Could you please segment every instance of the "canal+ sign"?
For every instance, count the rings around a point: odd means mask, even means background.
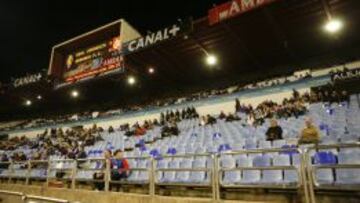
[[[177,25],[173,25],[173,26],[165,28],[156,32],[151,33],[143,37],[124,43],[123,47],[123,54],[127,54],[138,51],[145,48],[152,46],[158,43],[175,37],[179,35],[181,31],[181,27]]]

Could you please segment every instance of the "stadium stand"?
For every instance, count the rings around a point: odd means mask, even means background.
[[[118,109],[97,110],[93,109],[86,112],[55,114],[51,117],[35,118],[0,123],[1,138],[0,143],[0,201],[13,202],[101,202],[233,202],[278,202],[331,203],[347,201],[351,203],[360,201],[360,90],[358,85],[360,61],[355,61],[325,68],[297,70],[290,75],[217,89],[213,88],[177,97],[165,98],[149,102],[145,105],[125,106]]]

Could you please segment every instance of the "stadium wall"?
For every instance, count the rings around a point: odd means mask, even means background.
[[[57,188],[49,188],[42,186],[28,186],[17,184],[2,184],[0,186],[0,201],[3,203],[22,203],[24,202],[21,197],[2,193],[1,191],[19,192],[27,195],[31,195],[50,198],[62,199],[74,203],[135,203],[211,203],[215,202],[230,203],[288,203],[303,202],[301,192],[297,196],[297,192],[266,192],[263,190],[252,190],[245,192],[233,191],[231,195],[226,195],[227,200],[221,199],[223,200],[215,201],[210,198],[184,197],[174,196],[163,196],[157,195],[153,196],[141,194],[112,192],[104,192],[85,190],[80,190]],[[316,195],[316,203],[337,203],[341,202],[354,203],[358,203],[358,195],[351,195],[339,192],[327,192]],[[39,201],[42,202],[51,202],[49,201]]]
[[[151,196],[147,195],[124,193],[106,192],[100,192],[81,190],[62,189],[56,188],[49,188],[37,186],[26,186],[11,184],[12,185],[4,184],[0,184],[0,190],[21,192],[27,195],[32,195],[48,197],[62,199],[67,200],[71,202],[86,203],[115,203],[148,203],[152,202],[157,203],[209,203],[214,202],[209,198],[178,197],[174,197],[158,196],[156,195],[152,198]],[[238,201],[240,200],[232,201],[221,201],[228,203],[285,203],[290,202],[285,198],[272,198],[271,200],[255,201]],[[21,199],[17,197],[0,194],[0,199],[1,197],[3,203],[22,203]]]

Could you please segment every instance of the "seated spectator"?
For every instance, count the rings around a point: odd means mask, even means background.
[[[318,130],[313,124],[311,119],[310,118],[306,118],[308,119],[305,119],[305,128],[302,130],[299,141],[299,144],[316,144],[319,142],[320,138],[320,136]]]
[[[130,173],[129,168],[129,164],[127,159],[123,157],[123,154],[121,150],[116,150],[114,153],[114,157],[111,161],[110,163],[111,165],[111,180],[114,181],[120,181],[123,179],[127,179]]]
[[[213,125],[217,123],[216,117],[215,119],[213,116],[212,116],[208,114],[206,118],[207,120],[206,126],[207,125]]]
[[[222,111],[221,110],[219,117],[217,117],[221,120],[226,118],[226,116],[224,112]]]
[[[115,132],[113,127],[111,125],[108,130],[108,133],[112,133]]]
[[[231,122],[241,120],[240,117],[239,117],[235,114],[229,113],[226,117],[225,121],[227,122]]]
[[[161,133],[162,137],[170,137],[168,136],[176,135],[176,137],[179,133],[179,130],[177,126],[176,122],[169,122],[162,128]]]
[[[266,139],[267,141],[271,141],[276,140],[283,139],[282,134],[283,132],[281,127],[280,127],[275,119],[272,119],[270,125],[271,126],[267,129],[266,134]]]

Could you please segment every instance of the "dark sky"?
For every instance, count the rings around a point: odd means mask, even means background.
[[[195,19],[206,15],[208,10],[215,3],[225,2],[227,0],[113,0],[53,0],[43,1],[39,0],[35,1],[23,0],[2,0],[0,3],[0,20],[1,30],[0,34],[1,46],[0,71],[1,69],[0,81],[7,82],[13,77],[21,76],[28,72],[36,72],[42,69],[47,69],[49,61],[51,47],[56,44],[83,33],[102,25],[118,19],[123,18],[140,31],[153,30],[167,26],[175,22],[179,18],[183,18],[193,16]]]

